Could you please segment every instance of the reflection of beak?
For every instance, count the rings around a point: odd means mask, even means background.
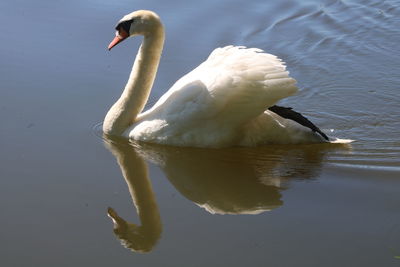
[[[117,214],[115,210],[110,207],[109,206],[107,214],[112,220],[114,224],[114,227],[117,228],[121,226],[126,226],[126,222]]]
[[[115,37],[109,45],[108,48],[108,50],[110,50],[119,43],[126,39],[129,35],[126,31],[121,28],[121,29],[118,30],[116,35]]]

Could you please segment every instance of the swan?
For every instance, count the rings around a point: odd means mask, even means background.
[[[103,124],[103,134],[111,136],[121,136],[133,140],[177,146],[202,147],[258,146],[268,144],[292,144],[329,142],[329,138],[317,127],[302,115],[289,108],[275,105],[280,100],[297,93],[296,80],[290,77],[284,62],[276,56],[267,53],[260,49],[241,46],[228,46],[215,49],[206,60],[193,70],[181,78],[147,111],[142,112],[150,94],[159,64],[165,38],[163,25],[158,15],[150,10],[137,10],[123,17],[116,26],[116,36],[108,46],[109,50],[130,36],[143,35],[143,40],[135,59],[128,81],[120,97],[106,114]]]

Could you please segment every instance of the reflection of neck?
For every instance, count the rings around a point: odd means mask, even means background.
[[[129,189],[133,202],[136,208],[141,222],[141,226],[137,226],[133,224],[128,223],[113,210],[109,208],[109,216],[114,220],[114,231],[120,239],[124,242],[126,246],[136,251],[146,252],[151,250],[161,235],[162,227],[159,212],[152,188],[151,184],[148,178],[148,172],[146,164],[142,158],[136,153],[134,148],[127,142],[122,143],[105,143],[116,158]]]
[[[117,158],[120,167],[129,189],[133,201],[139,215],[142,226],[150,229],[153,228],[161,228],[160,216],[159,216],[157,204],[153,193],[151,184],[148,178],[148,172],[146,164],[142,158],[134,152],[133,146],[128,148],[134,153],[127,153],[121,157]]]

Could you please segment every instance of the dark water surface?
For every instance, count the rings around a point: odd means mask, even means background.
[[[121,1],[1,0],[0,5],[0,186],[0,266],[380,266],[400,266],[400,73],[400,2],[396,0],[301,1],[297,0],[263,1]],[[114,33],[114,25],[122,16],[136,9],[152,9],[162,16],[167,33],[166,45],[151,98],[152,103],[168,89],[175,80],[199,64],[214,48],[230,44],[261,48],[284,59],[292,76],[298,80],[301,93],[282,102],[302,112],[332,136],[356,140],[349,146],[272,146],[251,149],[237,148],[220,150],[184,149],[141,144],[130,145],[120,140],[102,140],[99,136],[99,125],[107,110],[120,93],[128,76],[140,39],[126,41],[109,53],[106,48]],[[107,207],[119,226],[114,233],[112,222],[107,216]]]

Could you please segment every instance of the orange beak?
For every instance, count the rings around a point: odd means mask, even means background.
[[[121,28],[122,29],[119,29],[117,34],[110,44],[109,43],[108,50],[110,50],[119,43],[126,39],[129,35],[126,31]]]

